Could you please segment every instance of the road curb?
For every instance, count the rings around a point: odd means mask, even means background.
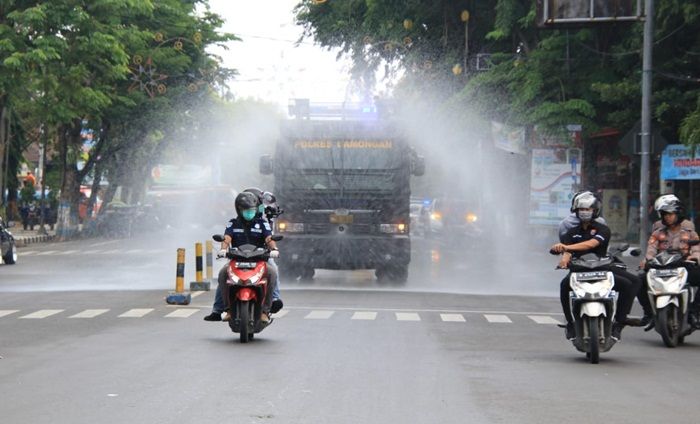
[[[30,244],[37,243],[47,242],[52,241],[55,237],[55,235],[39,235],[35,236],[22,236],[14,237],[18,247],[24,247]]]

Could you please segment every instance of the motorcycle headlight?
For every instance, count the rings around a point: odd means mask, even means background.
[[[230,280],[232,284],[237,284],[241,281],[240,280],[234,273],[229,270],[228,276],[229,274],[229,280]]]
[[[248,280],[250,284],[255,284],[262,278],[263,274],[263,269],[261,269],[261,270]]]
[[[575,276],[571,279],[570,284],[571,288],[577,297],[588,299],[602,298],[607,296],[613,288],[614,284],[614,280],[611,272],[607,272],[605,280],[589,281],[579,281]]]
[[[648,286],[651,292],[656,295],[663,294],[677,294],[681,292],[687,280],[687,270],[684,268],[680,268],[671,270],[661,269],[650,269],[647,275]]]

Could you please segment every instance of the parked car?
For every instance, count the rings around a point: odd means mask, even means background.
[[[16,264],[18,256],[17,251],[16,242],[13,235],[11,233],[8,228],[13,226],[14,222],[8,225],[0,218],[0,255],[2,258],[2,262],[6,264]]]

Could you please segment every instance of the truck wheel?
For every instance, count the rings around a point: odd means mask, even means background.
[[[402,266],[392,267],[389,272],[389,278],[394,281],[398,283],[406,283],[408,276],[408,265],[400,265]]]
[[[315,274],[315,269],[310,267],[304,267],[301,271],[300,276],[302,280],[312,280]]]

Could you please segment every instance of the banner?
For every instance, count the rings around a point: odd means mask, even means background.
[[[627,190],[619,189],[603,189],[602,214],[606,221],[611,231],[611,238],[614,240],[622,240],[627,238],[628,229],[627,212]]]
[[[561,220],[569,214],[571,198],[580,183],[581,161],[581,151],[577,149],[532,149],[532,155],[529,222],[532,224],[558,226]]]
[[[665,180],[691,180],[700,179],[700,148],[696,149],[693,156],[692,149],[684,145],[678,144],[667,145],[662,154],[661,161],[661,178]]]
[[[526,132],[524,127],[517,127],[519,128],[509,127],[499,122],[491,121],[492,137],[495,147],[511,153],[522,154],[527,154],[526,143]]]

